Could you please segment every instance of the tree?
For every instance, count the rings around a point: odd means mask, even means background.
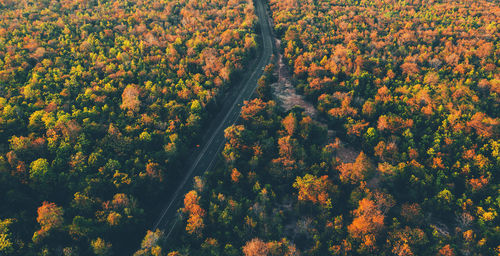
[[[201,235],[201,230],[205,227],[203,217],[205,214],[205,210],[200,207],[199,202],[200,198],[195,190],[192,190],[185,195],[183,212],[188,214],[189,216],[187,221],[186,230],[189,234],[194,234]]]
[[[62,207],[59,207],[55,204],[44,201],[42,205],[38,208],[37,212],[38,216],[37,217],[37,221],[41,227],[40,230],[36,231],[32,239],[36,242],[41,238],[47,236],[51,231],[56,230],[62,227],[64,222],[63,215],[63,211]]]
[[[267,83],[267,77],[263,76],[258,80],[258,86],[256,89],[257,95],[258,93],[259,98],[265,101],[271,100],[273,95],[272,94],[272,90],[271,86]]]
[[[31,163],[30,166],[30,178],[35,181],[39,182],[48,181],[46,180],[51,177],[49,175],[50,173],[50,169],[49,164],[47,160],[43,158],[39,158]]]
[[[289,136],[293,136],[297,127],[298,123],[297,119],[294,114],[294,113],[291,112],[283,119],[282,124]]]
[[[354,218],[352,222],[348,227],[349,235],[353,238],[362,240],[365,247],[369,249],[369,250],[375,247],[375,241],[380,232],[385,228],[384,221],[386,214],[390,208],[394,205],[394,201],[390,195],[385,194],[378,192],[368,194],[370,196],[359,201],[358,207],[354,212]]]
[[[412,75],[417,74],[419,72],[419,68],[417,64],[415,63],[405,63],[401,65],[401,69],[403,70],[403,74]]]
[[[258,238],[251,239],[253,240],[247,242],[243,248],[243,252],[245,256],[267,256],[269,251],[267,244]]]
[[[478,135],[482,137],[489,138],[495,135],[495,134],[498,135],[498,131],[500,123],[500,121],[496,118],[491,118],[486,115],[486,114],[479,112],[473,115],[470,121],[467,122],[467,126],[474,128],[474,129]]]
[[[139,99],[139,88],[134,84],[130,84],[128,85],[127,85],[122,94],[122,103],[120,107],[125,110],[129,110],[133,112],[137,112],[139,109],[140,103],[141,103]]]
[[[0,220],[0,253],[3,255],[12,255],[10,254],[14,252],[14,248],[15,243],[14,243],[12,235],[9,229],[14,220],[10,219],[3,219],[5,220]]]
[[[451,245],[447,244],[446,245],[442,247],[439,251],[439,255],[444,256],[454,256],[455,254],[453,250],[450,246]]]
[[[332,207],[332,203],[329,197],[328,190],[332,185],[328,178],[326,175],[319,177],[314,176],[307,173],[304,177],[297,177],[293,187],[299,190],[298,199],[300,201],[310,201],[314,203],[318,203],[325,208],[328,209]]]
[[[190,108],[192,113],[201,113],[202,109],[202,107],[199,101],[197,100],[193,100],[191,104],[191,107]]]
[[[374,170],[374,168],[371,162],[368,158],[364,152],[360,152],[356,159],[354,163],[342,163],[338,168],[340,175],[340,180],[345,183],[355,184],[366,179],[367,175]]]
[[[151,255],[156,256],[163,255],[162,253],[162,249],[160,245],[163,241],[164,237],[164,233],[158,229],[155,232],[148,230],[146,235],[143,240],[141,244],[141,249],[135,253],[134,252],[134,256],[147,255]]]
[[[99,237],[96,239],[91,241],[91,246],[94,253],[99,256],[107,256],[112,255],[112,245],[101,238]]]
[[[222,154],[228,162],[233,162],[245,153],[248,148],[245,142],[249,140],[248,133],[243,125],[234,125],[229,127],[224,130],[224,134],[227,141],[224,149]]]
[[[411,228],[407,226],[403,229],[398,229],[394,231],[389,233],[389,238],[388,240],[392,248],[392,252],[396,255],[401,256],[414,255],[418,255],[419,247],[428,243],[426,235],[424,231],[418,228]]]
[[[238,183],[240,178],[242,175],[236,168],[233,168],[232,172],[231,170],[231,179],[234,183]]]
[[[360,239],[365,235],[377,233],[384,227],[384,216],[377,206],[374,201],[366,198],[363,198],[359,203],[359,207],[353,212],[356,217],[353,221],[348,227],[349,232],[352,237]]]

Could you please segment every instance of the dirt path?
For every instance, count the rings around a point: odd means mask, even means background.
[[[291,75],[287,67],[283,62],[283,57],[281,53],[278,53],[278,67],[274,74],[278,77],[278,81],[270,86],[273,88],[273,93],[275,97],[281,106],[287,111],[291,109],[295,106],[299,106],[305,109],[305,112],[314,119],[317,119],[318,115],[317,111],[313,105],[305,100],[303,96],[297,93],[290,80]],[[275,38],[276,49],[280,49],[281,40]]]
[[[273,89],[273,95],[281,107],[287,112],[295,106],[298,106],[304,108],[306,114],[312,118],[321,126],[328,128],[325,120],[324,120],[319,116],[317,111],[313,104],[304,99],[303,95],[298,94],[291,81],[291,74],[287,67],[283,62],[283,56],[279,51],[277,55],[278,61],[277,60],[278,67],[275,72],[275,74],[278,78],[277,82],[271,85]],[[359,152],[348,146],[340,140],[337,156],[342,162],[349,163],[354,162],[359,153]],[[335,138],[335,131],[328,129],[328,141],[332,143]],[[275,49],[280,49],[281,40],[275,38]]]

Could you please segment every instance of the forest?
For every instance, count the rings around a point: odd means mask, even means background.
[[[226,90],[237,78],[257,49],[255,29],[256,18],[252,1],[216,0],[81,0],[0,0],[0,188],[0,255],[121,255],[138,248],[151,216],[157,217],[158,202],[184,171],[178,166],[187,159],[202,130]]]
[[[174,230],[175,236],[168,236],[161,230],[150,230],[143,239],[142,248],[134,255],[243,255],[247,256],[284,255],[496,255],[500,252],[499,201],[500,139],[500,75],[499,6],[493,1],[439,1],[347,0],[325,1],[293,0],[269,0],[269,6],[276,35],[281,41],[281,50],[286,65],[292,72],[292,82],[297,90],[313,104],[321,116],[315,121],[300,108],[284,111],[269,94],[279,73],[273,63],[269,66],[259,86],[257,98],[246,103],[241,112],[239,122],[225,130],[226,143],[216,168],[193,180],[193,189],[184,196],[184,205],[179,211],[182,224]]]
[[[496,1],[482,0],[265,0],[279,46],[258,84],[254,99],[245,102],[237,122],[224,130],[226,140],[215,167],[194,178],[178,212],[178,223],[169,233],[166,229],[147,230],[160,211],[161,203],[184,173],[183,163],[189,162],[207,124],[220,107],[225,93],[242,75],[260,48],[254,2],[245,0],[0,0],[0,217],[0,255],[82,255],[189,256],[222,255],[266,256],[327,255],[498,255],[500,251],[500,181],[500,7]],[[272,92],[281,79],[280,57],[291,74],[288,78],[296,90],[318,111],[318,117],[310,117],[300,106],[285,110]]]

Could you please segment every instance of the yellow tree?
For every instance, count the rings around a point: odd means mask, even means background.
[[[331,187],[331,183],[328,179],[328,176],[326,175],[319,177],[314,176],[307,173],[304,177],[297,177],[293,187],[299,190],[298,200],[303,201],[310,201],[314,203],[318,203],[322,206],[328,209],[332,207],[332,203],[328,193],[328,188]]]

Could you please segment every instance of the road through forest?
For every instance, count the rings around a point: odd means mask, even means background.
[[[270,61],[273,50],[273,36],[269,22],[269,18],[266,7],[263,0],[255,0],[254,2],[260,30],[261,45],[254,61],[251,62],[241,81],[232,88],[225,97],[223,105],[217,115],[211,120],[210,125],[205,132],[202,140],[201,149],[192,155],[193,162],[185,165],[189,167],[181,181],[179,182],[175,191],[166,201],[162,211],[151,230],[161,229],[165,231],[167,240],[178,221],[177,211],[181,206],[183,197],[191,188],[193,177],[200,175],[212,167],[225,143],[224,130],[231,125],[238,119],[243,101],[250,99],[257,86],[258,79],[262,76],[264,68]]]

